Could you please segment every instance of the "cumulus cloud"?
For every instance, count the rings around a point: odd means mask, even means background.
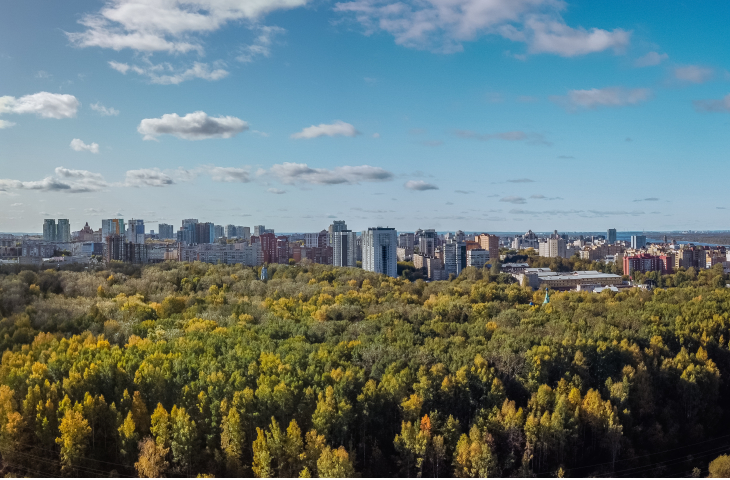
[[[17,125],[13,122],[7,121],[0,119],[0,129],[9,128],[15,125]]]
[[[420,180],[410,180],[405,183],[404,186],[406,189],[418,191],[437,190],[440,188],[433,184]]]
[[[145,186],[160,187],[172,185],[175,183],[169,175],[163,172],[158,168],[151,168],[147,169],[127,170],[124,186],[135,187],[141,187]]]
[[[198,140],[216,138],[230,138],[248,129],[248,123],[238,118],[230,116],[210,117],[204,112],[198,111],[181,117],[176,114],[166,114],[159,118],[143,119],[137,129],[140,134],[144,135],[144,140],[156,140],[159,136],[167,134],[188,140]]]
[[[525,204],[527,200],[523,197],[517,196],[508,196],[500,199],[499,201],[502,202],[517,204]]]
[[[316,126],[315,125],[305,128],[300,132],[291,135],[291,138],[296,139],[309,139],[324,136],[342,136],[353,137],[361,133],[356,130],[354,126],[348,123],[339,120],[331,124],[320,124]]]
[[[73,95],[65,94],[57,94],[46,92],[39,92],[39,93],[28,95],[18,98],[7,96],[0,97],[0,115],[5,113],[24,114],[34,114],[41,118],[62,119],[75,117],[80,103]]]
[[[117,109],[110,107],[106,107],[98,102],[97,103],[91,104],[90,107],[93,110],[99,112],[103,116],[116,116],[120,113]]]
[[[567,96],[563,97],[558,96],[550,97],[554,102],[570,110],[574,110],[579,108],[588,109],[593,109],[601,107],[617,107],[637,104],[648,100],[651,96],[651,90],[647,88],[626,89],[619,87],[611,87],[602,89],[573,90],[569,91]]]
[[[670,57],[665,53],[661,54],[657,53],[659,52],[652,51],[634,61],[634,66],[641,68],[642,67],[646,67],[659,65],[659,64]]]
[[[233,183],[231,182],[246,183],[251,182],[250,176],[250,172],[248,169],[232,167],[213,167],[209,169],[211,177],[214,181]]]
[[[305,164],[285,162],[286,163],[273,165],[268,171],[261,172],[263,174],[272,176],[282,183],[291,185],[300,184],[332,185],[339,184],[357,184],[361,182],[370,182],[387,181],[393,178],[393,173],[381,168],[367,165],[355,166],[343,166],[332,169],[318,168],[312,168]]]
[[[487,141],[495,139],[507,141],[523,141],[529,144],[536,145],[553,145],[550,141],[546,140],[543,134],[532,132],[516,131],[482,134],[469,130],[457,130],[453,132],[457,137],[467,139],[474,139],[483,141]]]
[[[56,176],[49,176],[37,181],[24,181],[9,179],[0,179],[0,192],[6,193],[16,190],[27,190],[49,192],[82,193],[99,191],[108,186],[102,175],[91,171],[69,169],[62,167],[57,167],[54,172]]]
[[[692,102],[694,106],[697,111],[706,112],[730,112],[730,93],[721,99],[696,100]]]
[[[85,144],[81,139],[76,138],[71,141],[70,146],[72,150],[79,152],[83,151],[87,151],[91,153],[98,154],[99,152],[99,146],[97,143]]]
[[[608,50],[623,51],[630,41],[631,33],[620,29],[611,30],[574,28],[567,25],[559,12],[566,7],[564,2],[557,0],[432,0],[426,2],[416,0],[355,0],[335,4],[335,10],[349,16],[364,27],[366,35],[382,30],[393,35],[397,44],[410,48],[425,49],[445,53],[461,51],[463,42],[475,40],[483,35],[499,35],[510,40],[526,44],[528,53],[547,53],[570,57]]]
[[[255,27],[257,35],[253,42],[240,48],[240,53],[235,59],[244,63],[249,63],[253,61],[258,57],[269,57],[271,54],[271,46],[275,37],[286,32],[284,28],[273,26],[265,26],[261,25]]]
[[[98,47],[116,50],[128,49],[149,53],[154,52],[185,53],[193,51],[203,54],[203,49],[198,37],[216,31],[230,23],[245,21],[255,22],[266,14],[276,10],[289,9],[305,5],[307,0],[214,1],[207,0],[116,0],[106,3],[98,12],[86,15],[78,22],[85,28],[79,32],[67,32],[68,39],[77,47]]]
[[[142,66],[111,61],[109,63],[110,67],[125,75],[130,71],[142,76],[146,76],[153,84],[169,85],[173,84],[176,85],[188,80],[197,79],[202,79],[210,81],[214,81],[219,80],[228,76],[229,72],[222,68],[211,68],[210,64],[199,62],[194,62],[189,68],[175,68],[170,63],[156,64],[149,62]],[[221,61],[214,64],[221,66]]]
[[[674,75],[677,80],[690,83],[703,83],[709,80],[713,77],[714,73],[713,69],[694,65],[689,65],[674,68]]]

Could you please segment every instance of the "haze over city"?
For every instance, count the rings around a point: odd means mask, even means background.
[[[265,224],[281,232],[316,231],[343,217],[354,231],[380,224],[411,232],[418,228],[475,231],[604,231],[609,225],[625,231],[726,228],[728,192],[713,187],[712,174],[724,170],[728,148],[729,81],[724,2],[679,3],[535,0],[431,2],[264,0],[253,2],[164,1],[44,2],[34,0],[6,3],[0,23],[0,231],[37,233],[44,218],[69,218],[75,230],[88,222],[96,229],[103,218],[143,218],[150,224],[179,224],[182,218],[198,217],[219,224]]]

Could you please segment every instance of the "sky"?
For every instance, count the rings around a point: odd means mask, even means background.
[[[722,187],[730,148],[730,48],[725,31],[730,5],[724,1],[398,0],[69,0],[61,1],[4,2],[0,9],[0,232],[39,232],[44,218],[69,218],[74,231],[87,223],[97,230],[103,218],[144,218],[148,231],[163,222],[179,227],[183,218],[244,226],[262,225],[280,232],[320,231],[339,218],[354,230],[387,225],[406,232],[428,227],[443,231],[558,231],[728,229],[730,191]]]

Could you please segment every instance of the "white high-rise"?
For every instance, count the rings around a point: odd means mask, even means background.
[[[384,274],[393,277],[397,277],[397,260],[396,256],[398,239],[396,230],[393,228],[375,227],[362,232],[362,268],[365,270]]]
[[[332,232],[333,264],[334,266],[349,267],[356,267],[356,257],[357,235],[356,233],[349,230]]]

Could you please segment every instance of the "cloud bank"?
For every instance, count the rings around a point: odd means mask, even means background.
[[[622,52],[630,42],[631,32],[620,29],[606,30],[595,28],[569,27],[559,12],[567,6],[564,2],[557,0],[377,0],[356,0],[336,3],[335,10],[349,17],[361,25],[367,35],[380,31],[393,35],[397,44],[410,48],[425,49],[443,53],[449,53],[463,50],[463,42],[475,40],[484,35],[498,35],[512,41],[524,43],[529,54],[547,53],[570,57],[608,50]]]

